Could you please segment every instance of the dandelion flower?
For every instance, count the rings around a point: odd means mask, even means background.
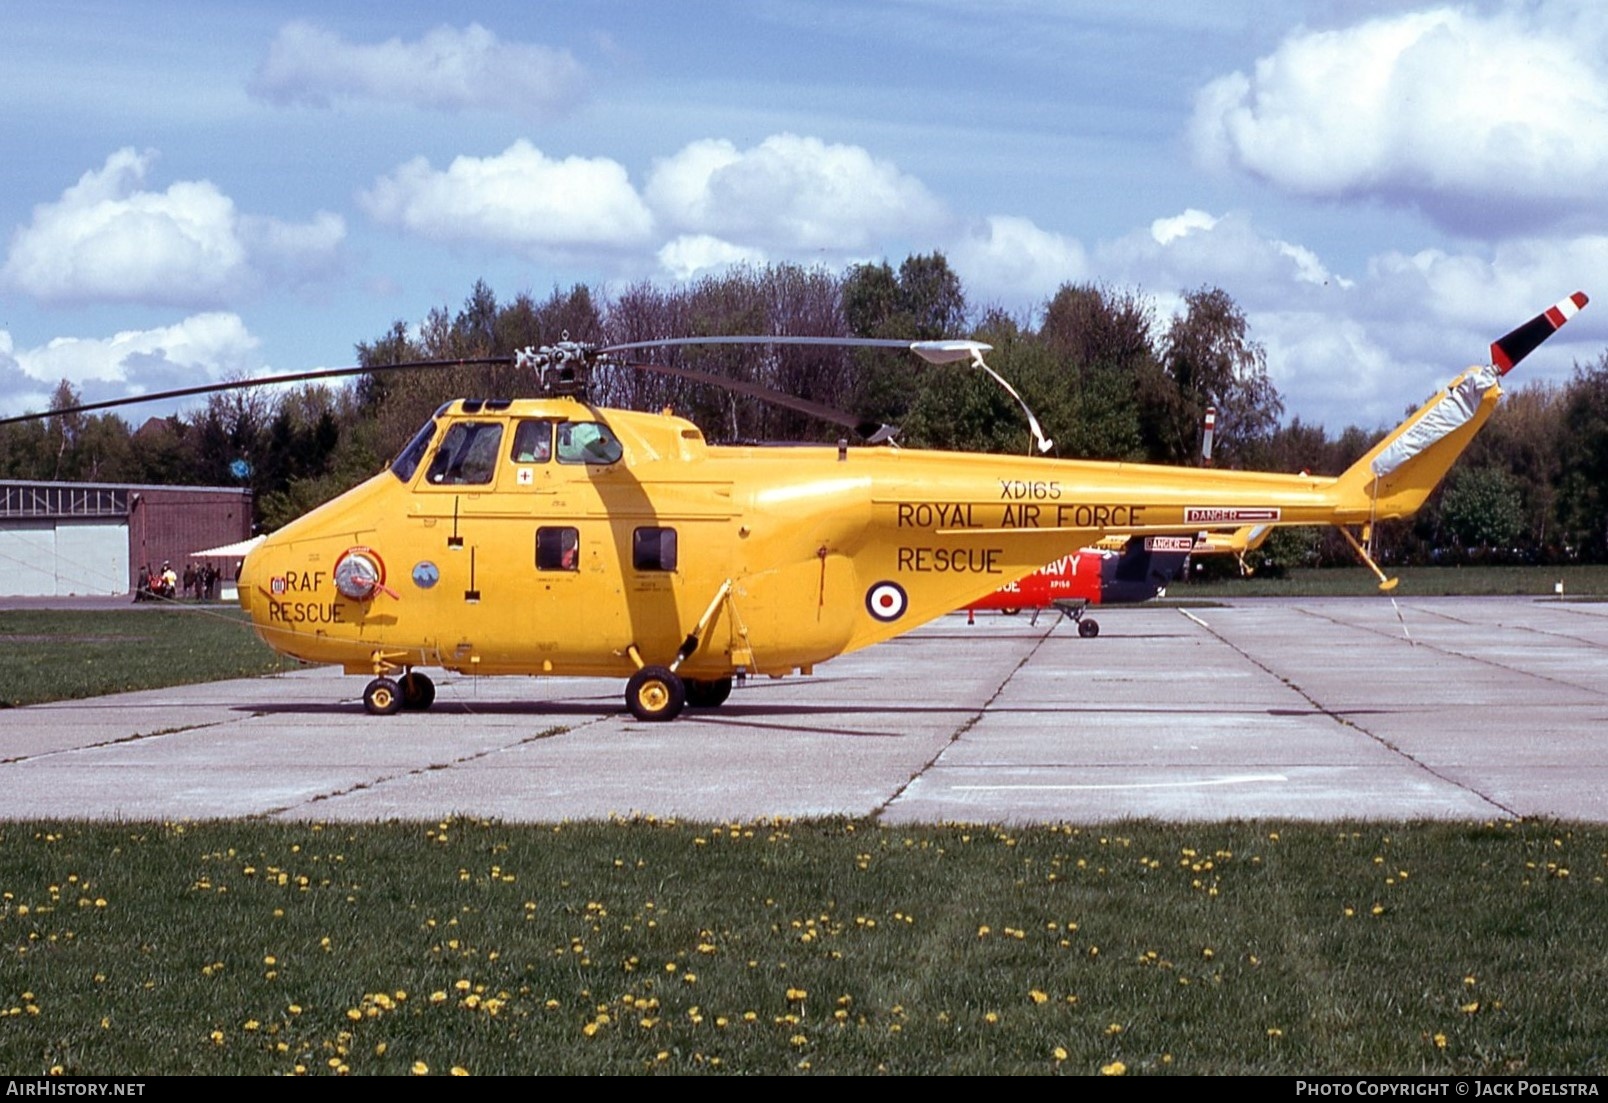
[[[1120,1076],[1125,1075],[1127,1069],[1125,1064],[1120,1060],[1101,1066],[1101,1075],[1108,1076]]]

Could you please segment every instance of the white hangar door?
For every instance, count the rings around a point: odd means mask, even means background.
[[[12,520],[0,525],[0,593],[21,596],[118,595],[129,593],[128,535],[126,521],[98,520],[59,520]]]
[[[128,528],[126,521],[105,519],[95,520],[63,520],[56,521],[56,595],[79,594],[119,595],[128,593],[130,573]]]

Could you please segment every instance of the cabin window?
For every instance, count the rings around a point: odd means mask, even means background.
[[[545,421],[534,421],[526,420],[519,423],[514,434],[511,457],[516,464],[547,463],[551,457],[552,423]]]
[[[449,427],[428,470],[427,480],[430,484],[447,485],[473,485],[490,483],[494,477],[502,432],[502,424],[493,422],[456,422]]]
[[[575,571],[579,569],[578,541],[578,531],[575,527],[554,526],[538,528],[536,535],[536,567],[541,570],[558,570]]]
[[[633,537],[633,566],[640,571],[676,571],[678,556],[677,534],[674,528],[642,527],[635,529]]]
[[[622,458],[623,448],[608,426],[594,422],[562,422],[557,428],[557,456],[560,463],[571,464],[608,465],[617,462]]]

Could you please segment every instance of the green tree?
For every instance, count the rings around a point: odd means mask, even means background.
[[[1484,552],[1511,547],[1523,529],[1525,522],[1523,504],[1517,481],[1508,471],[1499,467],[1475,467],[1463,466],[1453,472],[1443,493],[1441,504],[1441,518],[1448,531],[1464,549]]]
[[[1219,466],[1243,465],[1267,442],[1278,423],[1284,405],[1267,372],[1265,350],[1250,337],[1248,319],[1230,296],[1219,288],[1204,287],[1185,294],[1185,310],[1171,321],[1163,342],[1162,363],[1174,392],[1149,396],[1149,423],[1160,457],[1170,462],[1187,462],[1198,450],[1201,423],[1208,406],[1218,410],[1215,459]]]
[[[1591,365],[1577,365],[1563,398],[1562,431],[1559,447],[1561,471],[1558,494],[1560,523],[1566,540],[1579,555],[1597,562],[1608,556],[1608,352]]]

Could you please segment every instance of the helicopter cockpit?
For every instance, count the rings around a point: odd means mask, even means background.
[[[431,454],[441,411],[436,412],[394,459],[389,469],[404,483],[410,482],[422,463],[429,459],[424,481],[426,486],[487,485],[494,482],[507,424],[500,420],[452,422]],[[555,458],[559,464],[606,466],[619,462],[625,453],[622,443],[610,427],[602,422],[530,418],[514,421],[508,458],[517,465],[546,464]]]

